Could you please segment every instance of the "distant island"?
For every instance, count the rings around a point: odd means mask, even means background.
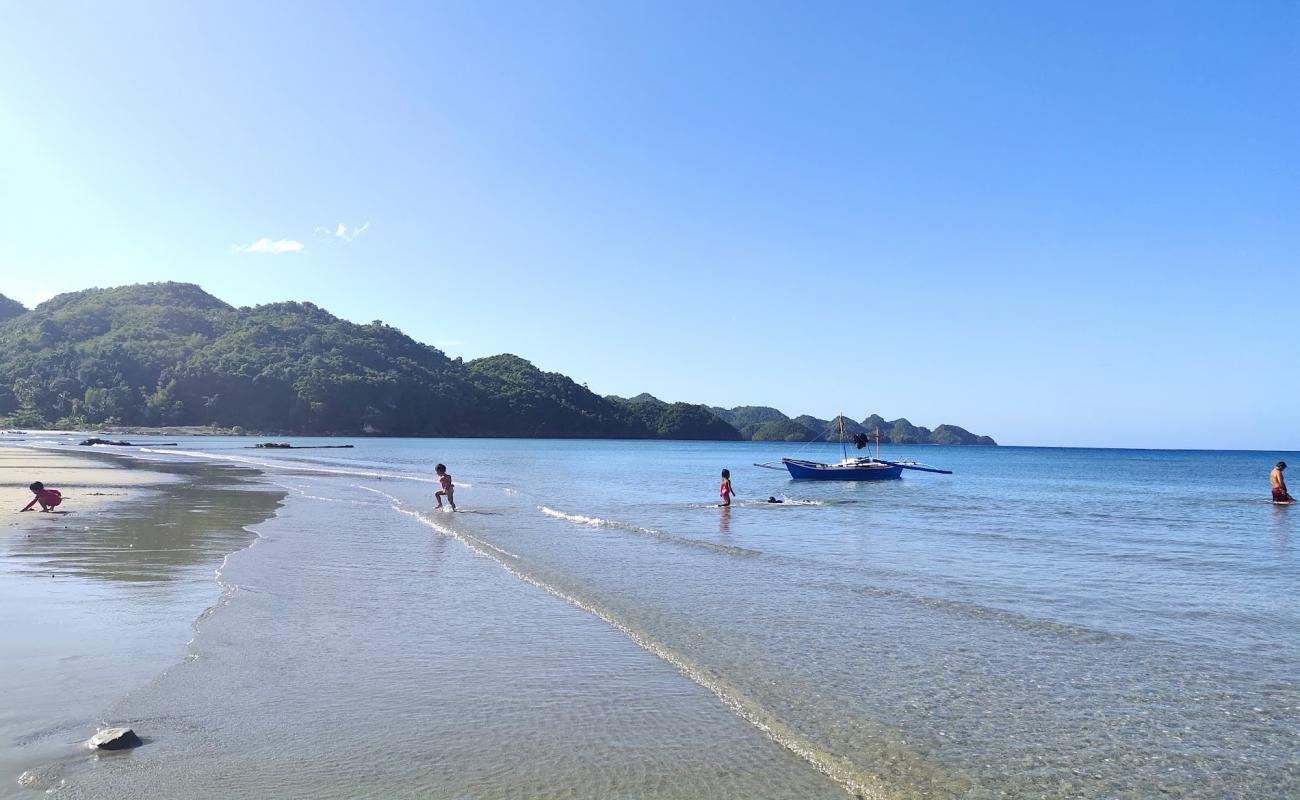
[[[285,302],[236,309],[192,284],[165,282],[66,293],[30,309],[0,294],[0,427],[86,430],[114,426],[166,427],[210,426],[240,431],[281,434],[810,441],[839,423],[805,415],[791,418],[774,408],[748,405],[730,409],[661,400],[646,393],[632,398],[598,395],[564,375],[542,371],[519,356],[504,354],[465,362],[414,340],[380,320],[362,326],[339,318],[311,303]],[[843,420],[847,432],[879,433],[885,443],[995,445],[995,441],[950,424],[931,429],[872,415],[861,421]]]

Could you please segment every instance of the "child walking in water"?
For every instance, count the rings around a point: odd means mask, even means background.
[[[450,506],[451,511],[455,512],[457,510],[454,501],[454,487],[451,476],[447,473],[445,464],[437,464],[435,468],[435,472],[438,476],[441,489],[435,492],[435,497],[437,500],[437,508],[442,508],[442,497],[445,495]]]
[[[719,507],[729,507],[731,504],[731,499],[735,494],[731,483],[729,470],[724,468],[721,472],[722,479],[720,489],[720,496],[722,501]]]
[[[35,496],[21,511],[28,511],[35,505],[39,503],[43,512],[49,512],[62,502],[61,492],[54,489],[46,489],[42,482],[38,481],[30,484],[29,488]]]

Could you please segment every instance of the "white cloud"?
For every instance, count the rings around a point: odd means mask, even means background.
[[[304,246],[300,241],[284,239],[273,240],[268,237],[264,237],[246,245],[234,245],[233,249],[238,252],[249,253],[255,253],[278,254],[303,250]]]
[[[346,242],[350,242],[367,231],[371,222],[367,222],[357,227],[349,228],[346,223],[340,222],[332,229],[323,227],[318,227],[314,229],[315,235],[322,238],[332,240],[340,240]]]

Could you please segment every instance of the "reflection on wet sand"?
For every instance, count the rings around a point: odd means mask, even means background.
[[[130,489],[131,496],[96,511],[46,517],[25,534],[11,537],[6,551],[16,573],[66,575],[113,581],[165,581],[175,578],[179,570],[220,560],[224,555],[245,546],[254,536],[244,528],[272,517],[284,493],[251,488],[246,479],[255,473],[241,468],[150,463],[148,469],[172,481],[146,489]]]
[[[258,473],[241,467],[150,462],[115,454],[0,446],[0,510],[0,562],[0,678],[0,797],[31,795],[16,779],[36,765],[85,756],[80,742],[108,721],[99,716],[107,705],[183,659],[194,620],[221,595],[212,573],[228,554],[248,546],[256,536],[246,529],[273,516],[284,493],[249,479]],[[66,499],[57,513],[17,512],[32,497],[27,485],[36,479],[62,491]]]

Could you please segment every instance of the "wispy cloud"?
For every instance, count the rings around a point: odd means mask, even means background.
[[[300,251],[304,249],[304,244],[298,241],[286,239],[274,240],[268,237],[264,237],[246,245],[236,245],[232,246],[236,252],[249,253],[281,254],[283,253]]]
[[[351,242],[368,230],[370,222],[368,221],[359,226],[349,228],[347,224],[340,222],[333,228],[317,227],[314,232],[319,237],[347,242]]]

